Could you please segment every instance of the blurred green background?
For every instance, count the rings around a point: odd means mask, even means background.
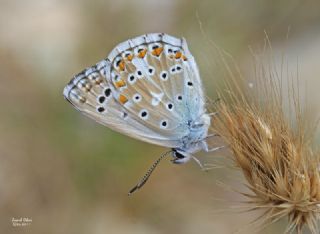
[[[116,44],[133,37],[150,32],[163,32],[187,39],[191,51],[196,58],[208,94],[214,99],[216,94],[215,90],[222,82],[221,68],[214,66],[217,57],[209,42],[200,31],[198,15],[208,38],[230,53],[249,75],[252,68],[249,47],[258,48],[263,44],[265,30],[271,39],[274,51],[286,51],[289,64],[293,63],[294,73],[298,64],[302,88],[306,94],[316,116],[320,113],[319,101],[320,73],[320,1],[279,1],[167,0],[130,1],[126,0],[65,1],[59,0],[38,0],[20,1],[0,0],[0,194],[0,233],[98,233],[178,233],[232,233],[247,226],[255,216],[250,213],[240,213],[233,206],[239,206],[240,195],[216,184],[219,179],[236,189],[245,189],[239,174],[225,168],[203,172],[192,162],[182,166],[173,165],[167,160],[162,163],[144,188],[131,197],[127,197],[127,192],[140,178],[151,164],[165,149],[134,140],[114,132],[81,115],[63,99],[62,90],[74,74],[104,58]],[[12,218],[26,217],[32,219],[31,225],[24,227],[12,227]],[[224,157],[220,152],[212,154],[200,153],[199,158],[205,163]],[[281,233],[286,223],[282,221],[258,233]],[[252,233],[254,228],[248,227],[244,233]],[[289,39],[285,38],[290,27]]]

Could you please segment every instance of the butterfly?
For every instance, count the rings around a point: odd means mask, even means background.
[[[201,150],[207,151],[214,151],[221,147],[209,149],[206,139],[213,136],[207,133],[211,122],[211,114],[206,109],[204,91],[196,62],[189,50],[185,38],[179,39],[163,33],[153,33],[142,35],[118,44],[105,59],[77,74],[64,89],[63,95],[74,107],[85,115],[101,124],[106,126],[113,130],[136,139],[153,144],[163,146],[171,149],[156,160],[143,178],[129,193],[130,194],[143,186],[160,161],[166,156],[171,154],[173,158],[172,162],[178,164],[185,163],[192,158],[202,165],[192,154]]]

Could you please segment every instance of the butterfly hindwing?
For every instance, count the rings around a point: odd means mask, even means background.
[[[134,138],[146,141],[147,142],[160,145],[170,145],[166,138],[152,131],[132,118],[120,104],[116,100],[112,85],[111,86],[100,71],[94,66],[76,75],[64,89],[64,96],[74,107],[85,115],[106,126],[114,130]],[[171,142],[173,148],[175,146],[175,142]]]

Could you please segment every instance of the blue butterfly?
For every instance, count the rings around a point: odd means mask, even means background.
[[[173,157],[173,163],[180,164],[187,162],[192,158],[202,165],[192,154],[201,150],[214,151],[221,147],[209,149],[206,139],[211,136],[208,132],[212,115],[206,112],[204,92],[197,65],[189,50],[185,39],[180,39],[161,33],[154,33],[140,36],[126,41],[116,46],[106,58],[95,65],[86,69],[74,77],[64,89],[63,95],[73,106],[84,114],[98,122],[116,131],[137,139],[150,143],[170,148],[171,150],[163,154],[152,166],[142,180],[128,193],[130,194],[144,185],[160,160],[170,153]]]

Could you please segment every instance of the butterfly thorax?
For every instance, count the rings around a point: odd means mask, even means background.
[[[185,163],[185,162],[189,161],[193,153],[197,152],[203,149],[203,143],[208,133],[208,129],[210,125],[210,117],[208,114],[204,114],[201,116],[202,117],[197,119],[192,121],[192,120],[188,121],[188,127],[189,133],[181,139],[181,146],[176,148],[172,149],[174,161],[173,162],[177,164]]]

